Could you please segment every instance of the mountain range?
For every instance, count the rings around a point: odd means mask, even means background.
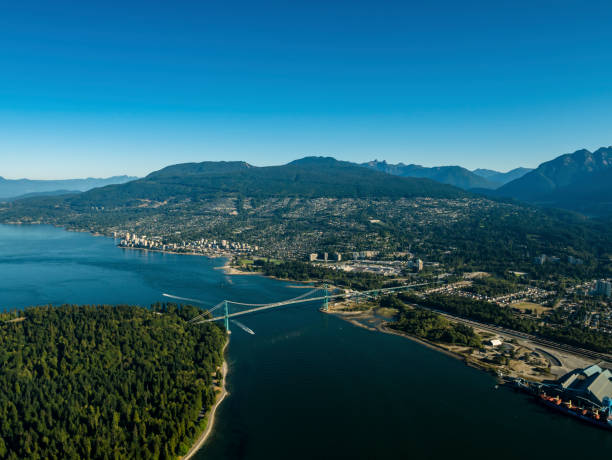
[[[123,207],[140,206],[145,201],[157,202],[195,200],[225,196],[238,197],[289,197],[312,198],[323,197],[340,198],[415,197],[454,198],[476,193],[499,198],[510,198],[542,206],[570,209],[588,215],[612,215],[612,147],[603,147],[593,152],[584,149],[563,155],[542,164],[534,170],[518,168],[506,173],[482,169],[471,171],[458,166],[426,167],[417,165],[393,164],[377,160],[362,164],[339,161],[329,157],[308,157],[278,166],[257,167],[242,161],[189,163],[169,166],[140,179],[127,176],[118,176],[106,179],[80,179],[60,181],[7,180],[0,177],[0,197],[14,200],[16,196],[27,197],[31,200],[54,200],[68,207],[100,206]],[[84,191],[67,196],[44,196]]]
[[[280,166],[257,167],[244,162],[209,162],[177,164],[156,171],[143,178],[126,183],[97,188],[65,199],[67,203],[77,206],[99,206],[132,205],[143,200],[166,201],[194,200],[222,196],[239,197],[243,196],[264,198],[271,197],[300,197],[304,198],[331,197],[335,198],[354,197],[362,198],[427,196],[445,198],[465,196],[465,192],[457,188],[428,179],[391,176],[382,172],[369,170],[352,163],[341,161],[328,157],[308,157]]]
[[[458,166],[425,167],[420,165],[412,164],[405,165],[404,163],[392,164],[382,161],[374,160],[360,165],[365,167],[390,174],[404,177],[425,178],[431,179],[441,183],[455,186],[465,190],[476,189],[495,189],[525,174],[531,170],[527,168],[517,168],[509,172],[505,173],[484,169],[478,169],[471,171],[465,168]]]
[[[612,214],[612,147],[602,147],[594,152],[584,149],[575,152],[562,155],[550,161],[543,163],[536,169],[492,192],[483,192],[497,197],[507,197],[540,205],[574,210],[589,215]]]
[[[131,176],[124,175],[105,178],[90,178],[78,179],[56,180],[41,180],[19,179],[13,180],[0,177],[0,199],[4,200],[37,195],[53,195],[86,191],[97,187],[101,187],[112,184],[119,184],[131,181],[138,178]]]

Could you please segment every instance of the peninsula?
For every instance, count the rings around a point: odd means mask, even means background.
[[[212,428],[214,411],[224,394],[222,390],[226,369],[223,365],[223,351],[228,339],[222,329],[211,323],[192,325],[186,321],[200,312],[194,307],[158,303],[149,309],[132,306],[87,306],[33,307],[2,315],[0,326],[0,365],[3,369],[0,399],[0,458],[105,458],[112,454],[115,459],[171,459],[189,453],[192,443],[198,448]]]

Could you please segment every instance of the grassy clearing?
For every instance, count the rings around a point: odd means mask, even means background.
[[[511,304],[511,308],[515,308],[525,312],[526,310],[530,310],[535,313],[539,316],[546,312],[550,310],[550,307],[546,307],[542,305],[530,302],[520,302]]]
[[[375,314],[383,317],[388,319],[392,319],[393,318],[399,314],[399,310],[394,308],[393,308],[379,307],[381,308],[376,308],[374,311]]]

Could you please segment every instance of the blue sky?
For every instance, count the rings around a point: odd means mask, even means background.
[[[548,1],[310,2],[108,2],[23,1],[3,6],[0,17],[0,175],[5,177],[59,178],[124,174],[141,175],[176,162],[235,159],[258,165],[279,164],[307,155],[327,155],[358,162],[376,159],[433,166],[450,164],[506,170],[519,166],[535,166],[562,153],[612,144],[612,4],[608,2]]]

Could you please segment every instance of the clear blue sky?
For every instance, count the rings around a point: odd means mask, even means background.
[[[483,167],[505,170],[518,166],[533,166],[569,151],[612,144],[612,3],[608,1],[441,1],[395,2],[375,1],[189,2],[33,1],[4,2],[0,15],[0,175],[6,177],[59,178],[124,174],[141,175],[176,162],[236,159],[258,165],[277,164],[308,155],[330,155],[340,159],[362,162],[373,159],[429,165],[457,164],[470,168]]]

